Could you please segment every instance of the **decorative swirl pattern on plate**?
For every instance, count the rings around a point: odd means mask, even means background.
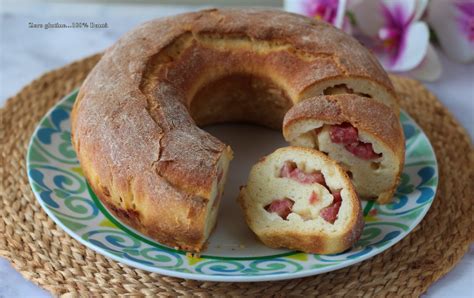
[[[154,247],[145,247],[141,241],[120,230],[106,229],[96,229],[82,235],[82,238],[87,241],[106,251],[122,258],[145,265],[152,266],[157,266],[169,269],[178,268],[183,265],[183,260],[181,255],[164,251]]]

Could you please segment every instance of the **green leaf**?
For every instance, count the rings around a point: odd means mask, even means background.
[[[348,16],[349,21],[352,26],[357,26],[357,21],[354,13],[350,11],[347,11],[346,14],[347,18]]]

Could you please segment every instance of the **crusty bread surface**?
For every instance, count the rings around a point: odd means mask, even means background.
[[[146,22],[125,35],[108,49],[82,85],[72,112],[72,141],[85,176],[101,201],[118,217],[148,236],[169,246],[191,251],[201,251],[214,225],[222,189],[232,155],[231,149],[219,140],[202,130],[198,126],[231,121],[249,122],[279,129],[285,113],[295,103],[315,95],[348,92],[376,98],[386,105],[398,110],[395,93],[387,75],[374,56],[354,39],[326,23],[281,11],[250,9],[211,9]]]

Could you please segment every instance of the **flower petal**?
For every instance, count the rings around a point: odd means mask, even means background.
[[[386,62],[382,64],[389,65],[388,70],[400,72],[411,70],[421,63],[427,52],[429,41],[429,31],[425,22],[416,22],[410,25],[409,25],[402,39],[397,57],[388,63]]]
[[[347,0],[311,0],[295,1],[284,1],[284,10],[297,13],[310,17],[315,17],[315,13],[320,18],[325,21],[331,23],[336,27],[341,29],[346,25],[343,23],[347,23],[346,12]]]
[[[408,24],[412,19],[415,14],[416,10],[416,0],[381,0],[385,8],[388,9],[393,17],[397,18],[399,23],[404,24]]]
[[[339,0],[338,3],[337,11],[335,19],[333,22],[333,25],[338,28],[341,29],[343,28],[344,20],[346,12],[346,8],[347,2],[346,0]]]
[[[438,56],[433,46],[429,44],[428,48],[427,53],[425,57],[421,63],[417,67],[410,71],[409,71],[408,75],[420,80],[429,81],[433,81],[437,80],[441,76],[442,70],[442,66]]]
[[[357,25],[361,32],[369,36],[373,37],[377,35],[379,30],[384,24],[384,19],[382,13],[381,15],[382,8],[380,0],[366,0],[364,1],[350,2],[349,5],[350,5],[349,9],[351,10],[354,15]]]
[[[453,1],[441,0],[431,0],[428,10],[428,22],[436,33],[441,47],[449,58],[459,62],[466,63],[474,61],[474,44],[469,40],[469,36],[466,35],[459,26],[457,19],[459,16]]]

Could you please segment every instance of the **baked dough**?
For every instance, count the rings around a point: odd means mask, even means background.
[[[310,253],[329,254],[341,252],[351,247],[360,237],[364,224],[360,202],[349,178],[337,163],[322,153],[314,149],[298,147],[285,147],[277,150],[254,165],[249,175],[247,185],[241,189],[239,201],[244,211],[247,222],[250,228],[265,245],[275,248],[286,248],[298,250]]]
[[[283,132],[285,139],[293,145],[314,148],[326,153],[331,158],[339,162],[345,170],[347,170],[353,182],[358,195],[363,199],[372,199],[382,204],[390,203],[399,181],[404,162],[405,152],[405,145],[402,127],[397,115],[393,110],[374,99],[362,97],[354,94],[342,94],[329,96],[318,96],[304,101],[292,107],[285,116],[283,126]]]
[[[82,85],[72,112],[72,141],[85,176],[100,200],[119,218],[146,235],[164,244],[190,251],[201,251],[213,228],[232,151],[228,146],[198,127],[203,125],[233,121],[254,123],[280,129],[285,112],[295,103],[315,95],[343,92],[355,93],[375,98],[397,110],[395,95],[391,82],[374,56],[354,39],[326,23],[282,11],[248,9],[224,10],[211,9],[151,21],[143,24],[126,34],[108,49]]]

